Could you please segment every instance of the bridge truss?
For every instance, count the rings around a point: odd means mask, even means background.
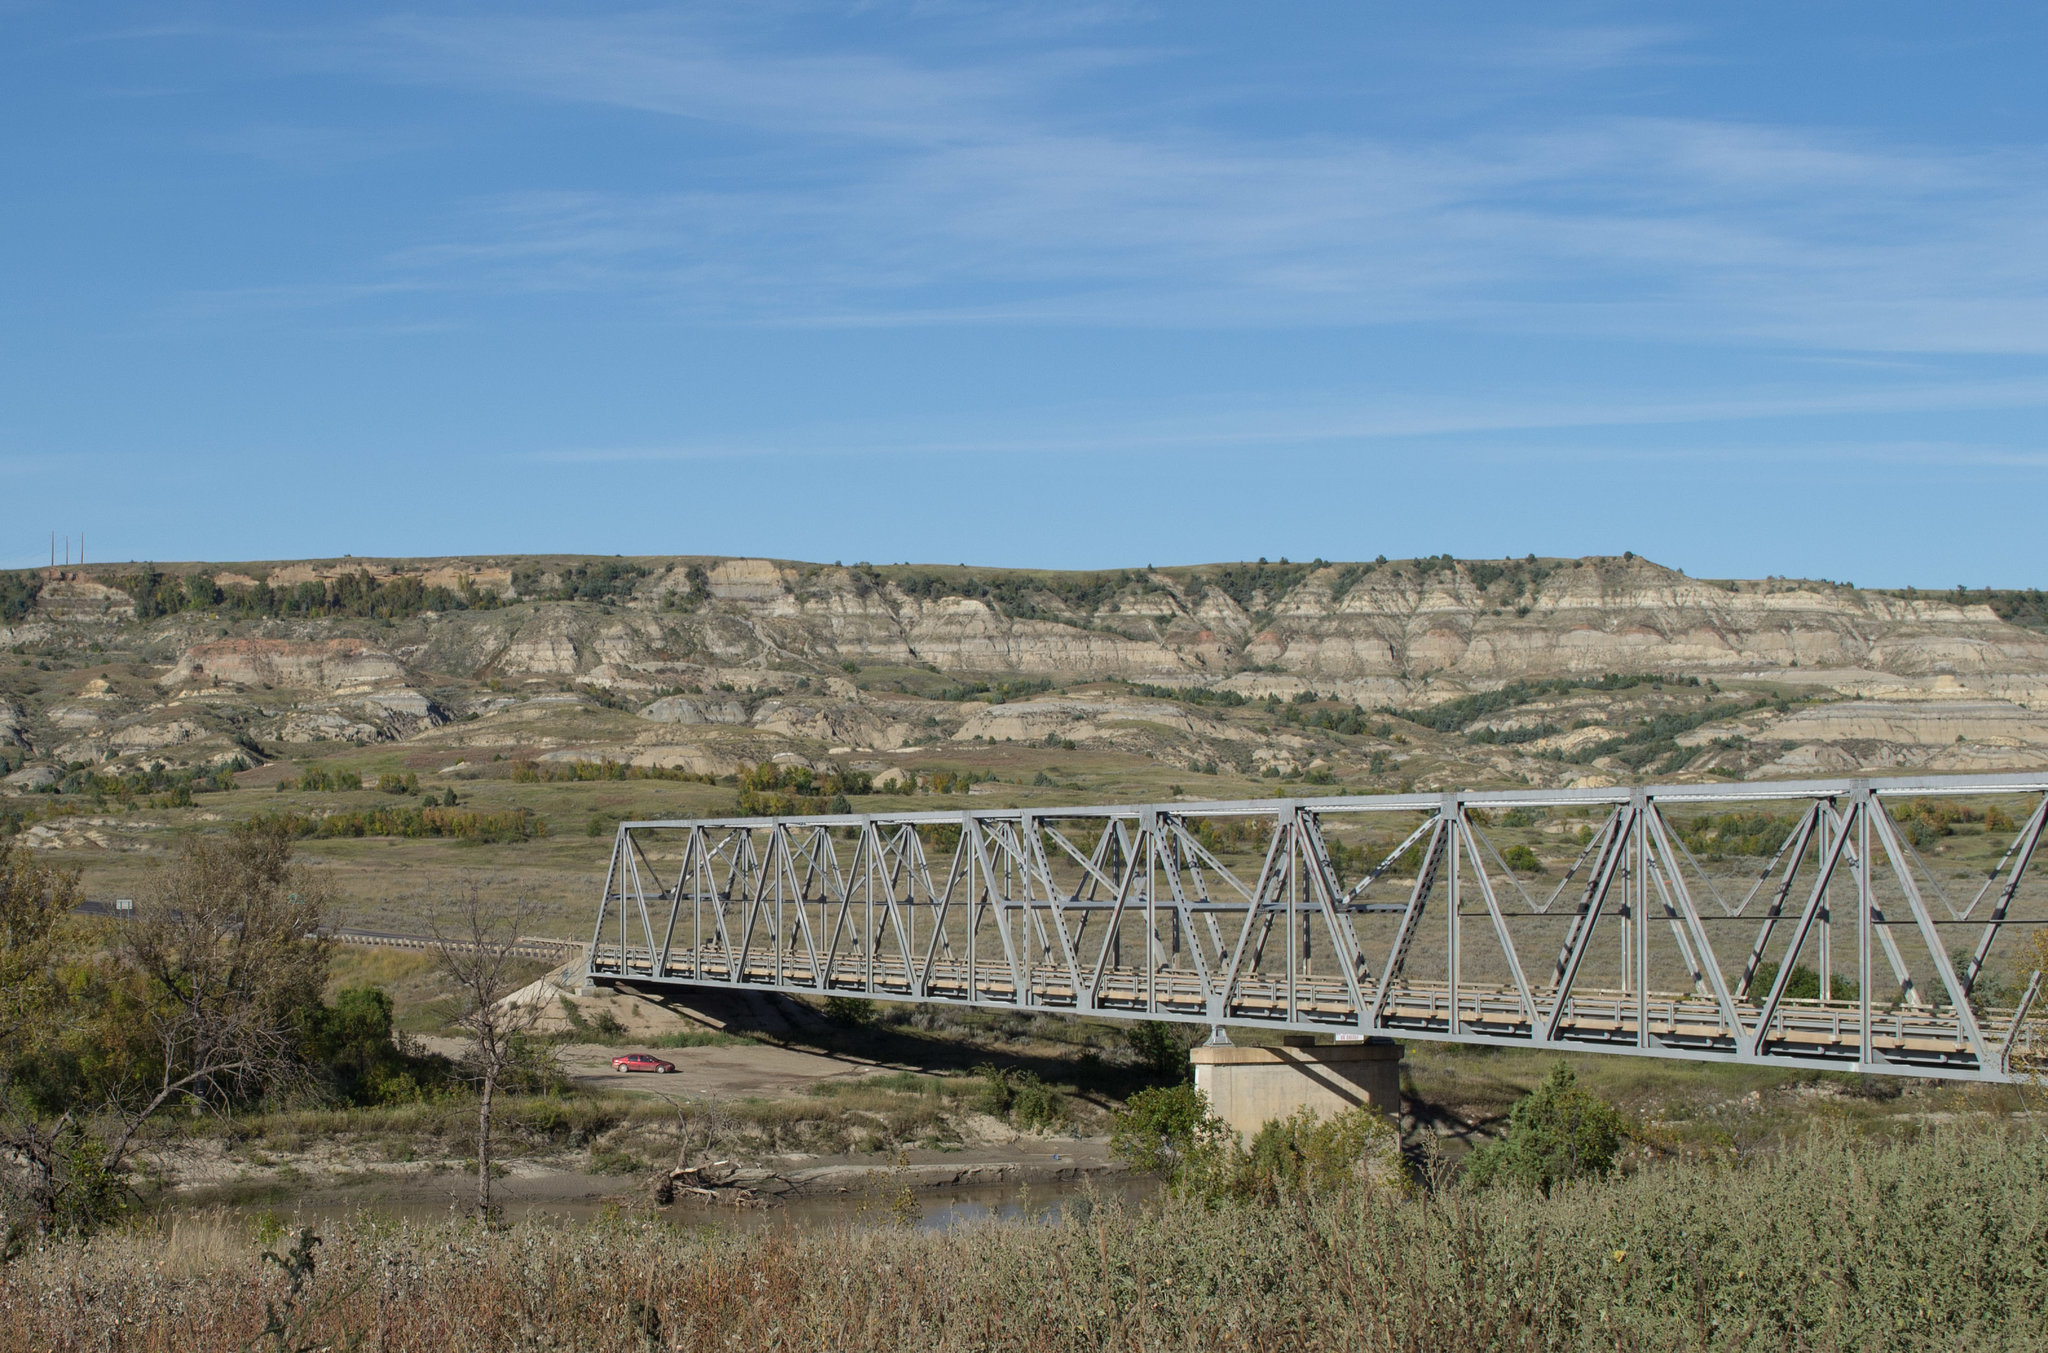
[[[618,828],[589,956],[593,980],[647,987],[721,987],[1387,1038],[1439,1040],[1994,1081],[2008,1081],[2048,1051],[2048,1028],[2033,1018],[2043,979],[2033,938],[2048,919],[2048,890],[2030,870],[2048,817],[2048,774],[1655,786],[632,822]]]

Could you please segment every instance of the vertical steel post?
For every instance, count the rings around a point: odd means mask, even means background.
[[[1866,781],[1856,781],[1851,792],[1851,820],[1840,824],[1845,836],[1853,827],[1856,833],[1856,858],[1853,876],[1857,905],[1857,924],[1859,995],[1858,1027],[1859,1035],[1859,1065],[1873,1068],[1876,1064],[1872,1018],[1874,896],[1872,892],[1870,842],[1868,814],[1870,792]],[[1793,955],[1788,955],[1785,966],[1789,969]]]
[[[1460,1001],[1460,932],[1459,915],[1461,899],[1460,857],[1463,833],[1467,830],[1463,801],[1456,794],[1445,794],[1439,809],[1450,833],[1447,844],[1449,868],[1446,877],[1447,899],[1446,909],[1447,931],[1447,979],[1449,990],[1448,1032],[1454,1036],[1462,1032]]]
[[[1649,897],[1648,856],[1649,806],[1644,790],[1638,789],[1631,792],[1630,854],[1626,884],[1624,920],[1633,922],[1632,935],[1635,947],[1633,952],[1636,1042],[1640,1048],[1650,1048],[1649,991],[1650,987],[1648,903]]]
[[[1155,898],[1157,815],[1155,810],[1147,809],[1141,815],[1136,854],[1142,862],[1141,871],[1145,925],[1146,1007],[1148,1014],[1158,1014],[1157,976],[1159,965]]]
[[[949,878],[949,891],[961,882],[965,883],[966,923],[967,998],[971,1002],[978,999],[980,991],[978,956],[978,940],[979,924],[976,907],[975,854],[969,839],[969,824],[963,820],[957,849],[955,878]]]
[[[1831,914],[1824,897],[1818,920],[1818,958],[1820,969],[1820,998],[1823,1004],[1832,1000],[1832,977],[1833,959]],[[1830,846],[1829,834],[1833,826],[1827,813],[1817,813],[1819,834],[1817,847],[1824,859]]]
[[[602,936],[620,860],[622,856],[627,829],[622,823],[615,834],[615,842],[600,900],[599,914],[593,930],[590,951],[590,961],[594,963]],[[623,951],[621,951],[621,962],[623,966]]]
[[[1623,838],[1621,852],[1621,904],[1619,910],[1621,942],[1622,990],[1624,997],[1633,992],[1639,995],[1647,988],[1648,918],[1641,904],[1640,889],[1642,871],[1641,840],[1642,799],[1639,792],[1631,791],[1627,834]]]
[[[786,983],[783,872],[780,863],[781,854],[786,848],[784,825],[779,822],[771,825],[763,879],[764,887],[772,877],[774,892],[772,946],[774,981],[779,986]]]

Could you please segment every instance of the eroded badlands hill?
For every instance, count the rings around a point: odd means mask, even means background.
[[[140,767],[254,767],[346,745],[416,747],[448,762],[606,760],[723,775],[770,760],[917,779],[916,756],[1007,743],[1074,747],[1199,773],[1322,778],[1364,786],[1782,774],[1854,768],[2010,769],[2048,762],[2048,644],[2038,595],[1899,595],[1822,582],[1697,580],[1638,558],[1226,565],[1081,574],[803,564],[750,558],[520,558],[131,567],[13,575],[0,590],[0,646],[12,654],[0,692],[0,753],[17,794]]]

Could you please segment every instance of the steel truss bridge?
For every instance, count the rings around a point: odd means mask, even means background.
[[[2048,1048],[2048,1028],[2030,1018],[2043,982],[2030,943],[2048,917],[2048,887],[2029,874],[2048,814],[2048,773],[1372,796],[632,822],[619,826],[589,955],[593,981],[644,987],[716,987],[1385,1038],[1423,1039],[2001,1082],[2026,1072]],[[1966,871],[1916,850],[1935,830],[1991,834],[2003,853]]]

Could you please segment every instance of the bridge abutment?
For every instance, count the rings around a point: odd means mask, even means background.
[[[1197,1088],[1203,1092],[1215,1114],[1249,1142],[1266,1123],[1285,1118],[1306,1106],[1325,1119],[1345,1110],[1367,1106],[1393,1120],[1399,1117],[1401,1045],[1390,1041],[1316,1044],[1304,1036],[1291,1036],[1279,1047],[1201,1046],[1190,1051]]]

